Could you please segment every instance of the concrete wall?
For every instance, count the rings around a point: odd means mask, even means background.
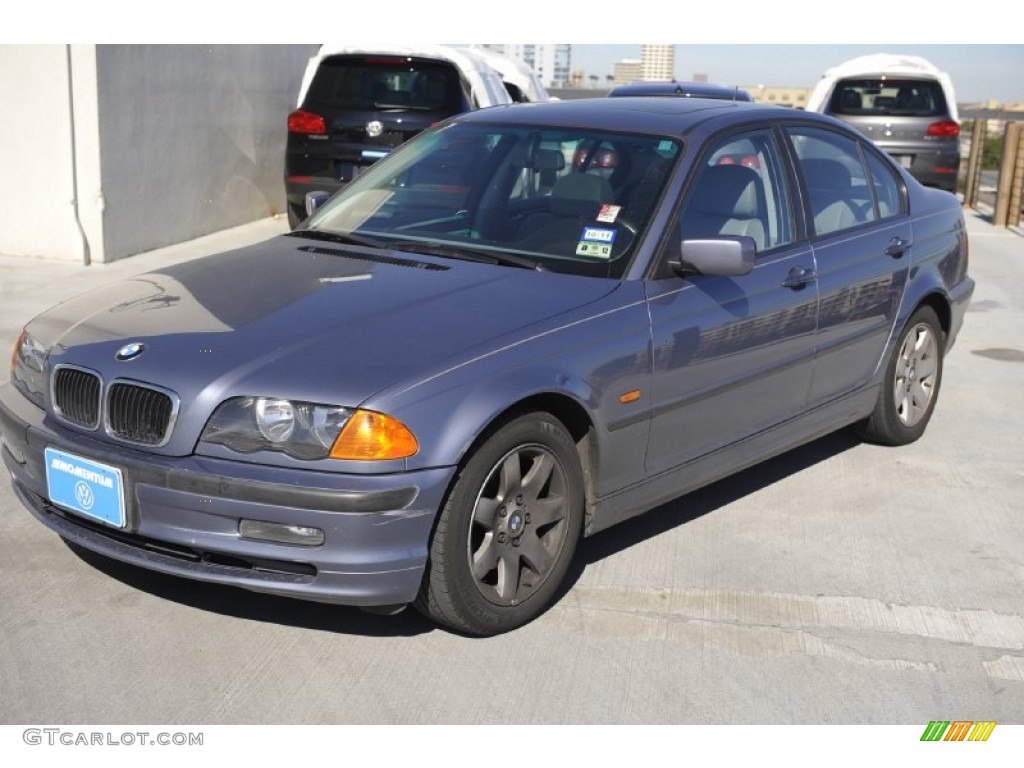
[[[83,239],[76,224],[73,209],[74,196],[68,50],[64,45],[0,45],[0,254],[42,257],[80,262],[84,259]]]
[[[285,211],[283,172],[287,114],[293,110],[306,61],[318,48],[314,45],[103,45],[96,48],[102,193],[103,249],[94,259],[109,261]]]
[[[44,257],[78,262],[111,261],[285,211],[283,172],[287,114],[294,109],[304,67],[317,45],[78,45],[0,46],[0,254]]]

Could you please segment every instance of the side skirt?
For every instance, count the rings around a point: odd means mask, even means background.
[[[845,396],[768,429],[598,500],[592,509],[585,532],[588,536],[643,513],[660,505],[826,435],[869,416],[877,399],[879,384]]]

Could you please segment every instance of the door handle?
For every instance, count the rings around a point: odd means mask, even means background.
[[[906,250],[909,249],[912,244],[910,240],[897,237],[893,237],[885,249],[885,254],[895,258],[901,257]]]
[[[818,276],[815,269],[797,266],[792,268],[789,272],[787,278],[781,283],[782,287],[794,289],[801,289],[807,284],[817,279]]]

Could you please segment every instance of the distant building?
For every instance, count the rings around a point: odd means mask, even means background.
[[[1024,122],[1024,103],[1004,103],[997,100],[990,100],[981,103],[964,103],[958,104],[958,108],[961,125],[965,130],[971,130],[971,123],[976,119],[986,120],[986,129],[990,137],[1002,135],[1008,122]]]
[[[740,89],[748,91],[755,102],[780,105],[804,109],[812,89],[807,87],[751,85],[740,85]]]
[[[483,46],[523,62],[532,68],[546,87],[567,87],[570,83],[571,57],[571,45],[567,44],[487,44]]]
[[[641,63],[641,59],[623,59],[613,63],[613,78],[612,87],[626,85],[640,80],[642,75]]]
[[[675,63],[675,45],[641,45],[641,79],[647,81],[664,81],[674,79]]]

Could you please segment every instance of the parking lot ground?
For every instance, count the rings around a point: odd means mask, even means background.
[[[948,357],[936,414],[920,442],[898,449],[862,444],[846,432],[834,434],[583,541],[567,587],[555,606],[531,625],[499,637],[472,640],[435,628],[411,610],[394,617],[371,616],[354,609],[292,601],[150,573],[71,549],[24,511],[5,480],[0,486],[0,723],[210,723],[554,723],[919,724],[940,718],[1024,723],[1024,264],[1024,238],[968,211],[975,296],[958,343]],[[121,276],[268,237],[287,228],[281,220],[268,220],[106,266],[82,267],[0,258],[0,346],[8,350],[23,322],[56,301]]]

